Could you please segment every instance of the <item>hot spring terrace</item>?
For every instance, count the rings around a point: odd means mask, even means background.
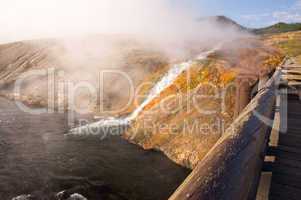
[[[271,78],[264,77],[259,81],[257,94],[244,109],[240,111],[246,102],[246,98],[243,94],[248,91],[242,88],[241,93],[238,97],[240,104],[236,108],[238,116],[226,133],[208,153],[189,176],[168,200],[213,200],[224,199],[230,200],[263,199],[287,199],[296,200],[300,199],[301,193],[301,89],[301,66],[296,64],[292,59],[286,59],[278,68],[274,73]]]

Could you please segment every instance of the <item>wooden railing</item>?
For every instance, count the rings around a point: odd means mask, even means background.
[[[168,200],[217,200],[221,199],[230,200],[250,200],[255,198],[265,154],[266,149],[271,128],[271,124],[274,114],[274,108],[276,100],[276,96],[275,92],[278,87],[280,75],[280,70],[277,70],[269,81],[260,89],[258,93],[233,123],[222,137],[193,171],[189,176]]]

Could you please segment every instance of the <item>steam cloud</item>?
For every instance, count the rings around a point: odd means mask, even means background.
[[[189,26],[187,19],[191,19],[196,16],[191,9],[185,9],[185,3],[173,3],[167,0],[154,0],[150,1],[146,0],[91,0],[87,1],[83,0],[45,0],[41,1],[31,0],[24,1],[16,0],[8,0],[2,3],[0,9],[2,17],[0,23],[3,32],[0,41],[5,42],[9,40],[18,40],[39,37],[52,37],[60,35],[80,34],[91,33],[132,33],[147,32],[150,34],[164,33],[165,34],[175,32],[180,30],[178,24]]]
[[[2,16],[0,20],[1,31],[0,36],[0,43],[5,43],[23,40],[31,40],[43,38],[63,38],[55,41],[60,45],[51,46],[46,42],[47,56],[52,55],[47,66],[53,66],[65,70],[67,79],[77,81],[90,81],[93,85],[97,85],[98,72],[103,68],[121,68],[133,63],[141,63],[139,59],[147,61],[139,65],[124,69],[128,73],[135,83],[139,83],[149,72],[145,64],[153,65],[147,58],[148,54],[131,50],[144,49],[155,58],[159,54],[158,58],[150,59],[154,61],[161,60],[172,63],[190,59],[205,50],[211,49],[219,43],[233,40],[247,36],[235,27],[220,23],[214,20],[199,20],[202,15],[200,8],[196,9],[192,0],[88,0],[45,0],[41,1],[33,0],[7,0],[1,3],[0,11]],[[107,77],[110,91],[107,95],[113,105],[117,104],[109,96],[119,96],[121,100],[124,95],[121,91],[127,91],[127,85],[111,77]],[[30,92],[39,90],[30,87]],[[135,52],[134,56],[130,56],[132,52]],[[133,62],[128,63],[132,58]],[[43,68],[40,62],[39,67]]]
[[[201,25],[197,20],[201,15],[201,10],[193,8],[193,1],[151,0],[91,0],[87,1],[83,0],[45,0],[41,1],[31,0],[24,1],[16,0],[7,0],[1,3],[0,11],[1,15],[0,24],[1,28],[0,43],[4,43],[18,40],[77,35],[81,35],[94,33],[121,34],[131,34],[150,38],[158,42],[172,43],[176,41],[191,41],[208,36],[222,36],[217,33],[221,31],[226,32],[222,28],[218,30],[213,30],[213,24],[205,24]],[[228,36],[234,34],[227,34]]]

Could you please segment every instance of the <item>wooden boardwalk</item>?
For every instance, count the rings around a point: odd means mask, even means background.
[[[272,178],[269,197],[270,200],[301,200],[301,95],[299,98],[298,92],[300,95],[301,75],[301,65],[300,67],[293,63],[286,65],[285,67],[283,79],[287,82],[287,86],[294,85],[295,88],[287,87],[288,91],[287,98],[287,104],[281,106],[288,106],[283,109],[287,109],[287,120],[280,118],[280,123],[287,123],[287,130],[283,133],[279,133],[278,145],[274,147],[271,147],[270,152],[276,157],[271,169],[272,171]],[[284,118],[285,116],[281,116]]]
[[[271,78],[259,89],[257,94],[235,120],[231,126],[188,177],[168,200],[233,200],[251,200],[256,198],[260,200],[272,199],[273,200],[301,200],[301,91],[301,65],[297,65],[295,61],[285,59],[283,63],[279,66]],[[261,176],[262,180],[258,185],[262,166],[267,176]],[[274,129],[270,128],[273,123]],[[267,151],[268,142],[270,146]],[[266,164],[262,164],[265,159]]]

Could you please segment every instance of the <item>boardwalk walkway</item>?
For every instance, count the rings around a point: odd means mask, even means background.
[[[287,103],[282,104],[281,110],[284,110],[285,114],[280,116],[280,123],[283,128],[287,124],[287,130],[283,133],[279,133],[277,146],[271,147],[270,151],[275,158],[275,160],[272,166],[272,177],[269,198],[271,200],[301,200],[301,96],[299,96],[301,89],[301,65],[297,66],[293,61],[289,61],[284,67],[282,77],[284,81],[284,87],[287,92]],[[287,115],[287,119],[283,119],[286,117]]]
[[[220,200],[254,200],[257,192],[257,200],[265,200],[269,199],[276,200],[297,200],[301,199],[301,100],[301,66],[297,65],[295,61],[285,59],[269,80],[259,89],[257,94],[235,120],[231,126],[216,144],[182,184],[168,200],[209,200],[213,199]],[[266,179],[261,176],[262,181],[258,186],[262,165],[265,172],[269,174]],[[263,158],[265,157],[266,164],[263,165]],[[273,130],[270,126],[273,121]]]

